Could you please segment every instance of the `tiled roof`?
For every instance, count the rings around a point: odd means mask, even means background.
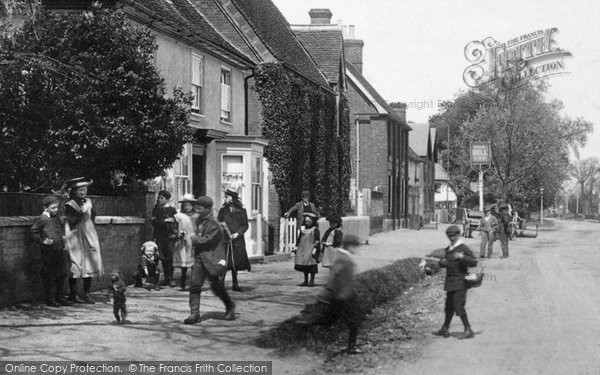
[[[319,67],[323,72],[329,82],[337,84],[339,79],[340,59],[341,61],[343,48],[342,41],[342,31],[339,29],[334,29],[330,30],[294,30],[295,34],[302,44],[310,54]]]
[[[188,37],[199,41],[202,46],[214,52],[219,52],[224,54],[235,61],[239,65],[253,66],[253,62],[248,57],[233,46],[222,37],[195,8],[188,0],[122,0],[122,2],[128,4],[133,7],[136,11],[146,13],[153,18],[169,26],[174,30],[185,37]]]
[[[410,122],[409,125],[413,130],[409,135],[409,144],[412,149],[420,156],[428,156],[428,145],[430,134],[429,124],[418,123],[414,123]]]
[[[409,160],[420,162],[424,161],[420,158],[420,157],[413,149],[411,146],[409,146],[408,151],[408,156]],[[411,135],[412,137],[412,133],[411,132],[409,138],[409,140]]]
[[[226,40],[251,59],[257,63],[259,62],[255,53],[242,36],[239,31],[225,13],[216,0],[209,0],[207,1],[198,1],[194,2],[195,7],[201,12],[208,21]]]
[[[287,21],[276,6],[269,0],[232,0],[237,9],[242,13],[255,32],[261,40],[278,60],[308,79],[325,88],[329,88],[329,84],[319,70],[314,62],[302,46],[292,31]]]
[[[401,117],[395,113],[394,109],[389,106],[389,105],[381,96],[370,84],[366,79],[350,62],[346,61],[345,64],[346,68],[359,82],[368,92],[376,101],[376,102],[388,112],[389,116],[398,122],[407,129],[411,129]]]

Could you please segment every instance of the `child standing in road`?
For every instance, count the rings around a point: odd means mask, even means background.
[[[54,307],[61,305],[66,306],[71,304],[64,297],[63,290],[67,272],[66,268],[68,255],[65,249],[64,240],[65,233],[62,221],[57,215],[59,203],[58,198],[54,196],[48,196],[43,199],[44,211],[37,219],[31,228],[31,236],[36,242],[40,244],[42,263],[42,276],[44,280],[44,294],[46,305]]]
[[[297,246],[294,269],[304,273],[304,282],[297,285],[313,287],[315,274],[318,273],[317,262],[314,258],[318,251],[319,247],[320,234],[317,226],[316,225],[317,216],[312,213],[305,213],[303,226],[299,230],[299,234],[297,240]],[[307,279],[310,273],[310,281]]]
[[[330,226],[325,232],[322,239],[322,248],[323,254],[321,262],[323,267],[330,268],[333,266],[335,258],[335,249],[341,246],[343,238],[342,225],[342,220],[340,215],[334,214],[326,216],[326,220],[329,222]]]
[[[474,334],[469,323],[465,307],[466,303],[467,288],[465,277],[468,273],[468,267],[473,267],[477,266],[477,261],[468,246],[462,242],[459,226],[453,225],[446,230],[447,237],[450,241],[450,245],[445,250],[445,256],[439,262],[440,267],[445,267],[447,270],[444,288],[446,292],[445,313],[445,319],[442,328],[433,334],[444,337],[449,337],[449,327],[452,319],[455,313],[460,317],[464,326],[464,333],[458,338],[467,339],[474,337]]]

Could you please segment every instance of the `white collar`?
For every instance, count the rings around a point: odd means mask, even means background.
[[[450,245],[449,247],[449,251],[452,251],[453,250],[460,245],[463,244],[462,238],[459,238],[454,245]]]
[[[46,215],[47,217],[51,217],[51,216],[48,212],[44,211],[42,214],[42,215]]]

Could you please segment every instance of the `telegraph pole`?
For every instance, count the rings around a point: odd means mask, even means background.
[[[543,224],[543,200],[544,196],[543,195],[544,189],[542,186],[540,189],[541,198],[540,213],[540,224]]]

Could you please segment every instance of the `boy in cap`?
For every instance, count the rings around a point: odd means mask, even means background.
[[[445,257],[439,261],[440,267],[445,267],[447,270],[444,288],[446,292],[445,313],[445,320],[442,328],[433,334],[445,337],[449,337],[449,327],[454,313],[460,317],[464,326],[464,333],[458,338],[467,339],[475,336],[470,326],[465,308],[467,288],[465,278],[468,273],[468,268],[476,266],[477,262],[472,252],[461,238],[459,226],[453,225],[446,230],[447,237],[450,241],[450,245],[445,250]]]
[[[225,249],[226,245],[222,227],[214,217],[212,213],[213,201],[210,197],[202,196],[197,199],[196,208],[198,215],[195,232],[191,237],[192,244],[195,256],[192,271],[189,300],[190,316],[184,320],[184,324],[196,324],[200,318],[199,312],[201,291],[204,283],[208,278],[213,294],[222,300],[226,308],[224,320],[235,320],[235,304],[231,299],[220,280],[226,271]]]
[[[38,217],[31,228],[31,236],[36,242],[40,244],[42,264],[42,276],[44,280],[44,294],[46,304],[53,307],[70,305],[65,298],[63,294],[64,283],[66,278],[66,259],[67,255],[64,243],[64,229],[62,221],[57,215],[59,203],[58,197],[52,196],[47,196],[43,198],[44,212]]]

